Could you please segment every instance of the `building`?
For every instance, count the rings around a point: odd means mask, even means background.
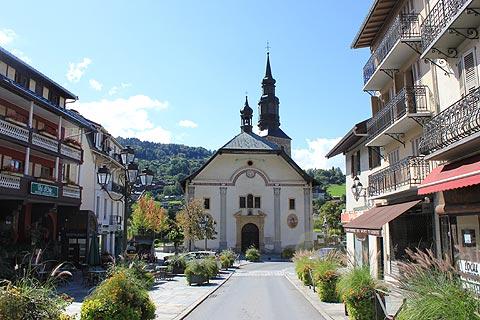
[[[438,222],[437,231],[438,256],[448,257],[458,265],[462,271],[479,277],[480,215],[480,147],[479,133],[480,129],[480,96],[478,63],[480,59],[480,50],[479,31],[480,21],[478,1],[449,1],[427,1],[429,5],[423,16],[426,17],[420,25],[421,35],[420,58],[442,62],[437,68],[437,78],[435,92],[438,104],[434,117],[425,124],[419,150],[429,160],[443,163],[425,178],[419,188],[419,194],[423,196],[434,196],[434,206]],[[477,279],[474,283],[477,290],[480,286]]]
[[[82,147],[82,137],[85,130],[90,130],[90,124],[73,112],[66,109],[66,104],[77,100],[76,96],[46,76],[0,47],[0,230],[0,245],[5,248],[29,248],[33,245],[38,248],[46,248],[44,257],[69,257],[77,261],[86,258],[79,252],[69,252],[69,235],[78,231],[78,226],[70,217],[78,215],[82,197],[82,190],[79,181],[84,154]],[[82,228],[86,229],[87,221],[81,221]]]
[[[252,245],[266,252],[280,252],[284,247],[312,246],[312,188],[314,181],[290,158],[291,140],[280,128],[279,111],[279,100],[275,94],[275,80],[272,75],[269,56],[267,56],[266,72],[262,84],[263,93],[259,103],[259,127],[264,136],[260,136],[252,132],[253,127],[252,122],[253,111],[246,99],[244,108],[240,111],[241,121],[241,132],[223,146],[198,170],[183,181],[183,185],[187,200],[198,199],[202,201],[206,210],[216,222],[217,239],[208,240],[208,247],[212,249],[232,248],[243,251]],[[203,247],[203,241],[199,241],[194,244],[198,247]]]
[[[332,156],[340,152],[346,155],[348,182],[352,195],[363,191],[366,203],[357,209],[358,199],[347,198],[346,222],[344,227],[349,239],[348,246],[357,264],[369,263],[372,273],[380,278],[397,273],[397,262],[405,259],[406,249],[415,247],[436,249],[435,236],[437,225],[433,210],[433,197],[419,194],[417,189],[437,163],[426,160],[419,148],[424,127],[436,112],[440,101],[437,96],[437,83],[448,78],[439,69],[440,65],[438,61],[421,57],[422,38],[421,33],[422,18],[429,9],[423,1],[409,0],[399,1],[375,0],[352,44],[353,49],[370,48],[371,56],[363,69],[364,85],[363,90],[371,95],[372,117],[366,121],[362,140],[351,130],[331,152]]]
[[[94,213],[98,224],[98,233],[100,237],[100,247],[102,252],[111,254],[115,256],[121,253],[122,247],[123,224],[125,200],[124,198],[125,172],[124,167],[121,162],[120,152],[124,147],[100,125],[90,120],[92,129],[84,134],[82,146],[84,150],[84,158],[83,169],[84,173],[80,178],[80,182],[83,188],[83,196],[81,209],[90,211]],[[111,174],[111,179],[104,189],[98,182],[97,175],[98,169],[104,166],[108,167]]]

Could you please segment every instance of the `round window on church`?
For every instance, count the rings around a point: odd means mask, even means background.
[[[252,166],[253,165],[253,161],[250,160],[247,162],[248,166]]]
[[[287,218],[287,223],[289,227],[293,229],[294,228],[298,225],[298,217],[294,214],[289,214]]]

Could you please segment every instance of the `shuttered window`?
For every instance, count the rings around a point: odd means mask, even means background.
[[[368,148],[369,162],[369,169],[372,169],[377,167],[381,165],[381,162],[380,147],[376,146],[377,147],[370,147]]]
[[[465,94],[471,93],[474,89],[478,87],[478,81],[477,68],[474,49],[467,52],[463,57],[464,80],[464,86]]]

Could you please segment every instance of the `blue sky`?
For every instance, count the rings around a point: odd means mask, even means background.
[[[270,41],[272,70],[277,82],[282,128],[293,140],[293,158],[304,167],[327,167],[342,164],[343,156],[327,162],[323,156],[353,124],[369,116],[369,95],[362,92],[362,68],[368,58],[368,50],[351,50],[350,45],[372,1],[281,0],[260,1],[256,0],[232,1],[219,0],[135,1],[110,1],[27,1],[9,1],[2,4],[3,17],[0,23],[0,45],[10,50],[79,96],[80,100],[74,107],[89,117],[101,123],[114,134],[135,136],[145,140],[179,143],[216,149],[239,132],[239,110],[243,105],[246,90],[252,107],[256,106],[261,92],[260,83],[265,71],[265,42]],[[258,115],[255,108],[255,123]]]

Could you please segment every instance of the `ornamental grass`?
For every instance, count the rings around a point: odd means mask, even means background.
[[[400,274],[396,277],[399,283],[399,287],[406,299],[405,304],[399,314],[397,319],[404,320],[424,320],[431,319],[454,320],[463,320],[480,319],[480,304],[474,292],[461,278],[461,273],[457,271],[448,259],[437,259],[431,250],[422,251],[418,250],[407,250],[407,254],[411,262],[399,263]]]

